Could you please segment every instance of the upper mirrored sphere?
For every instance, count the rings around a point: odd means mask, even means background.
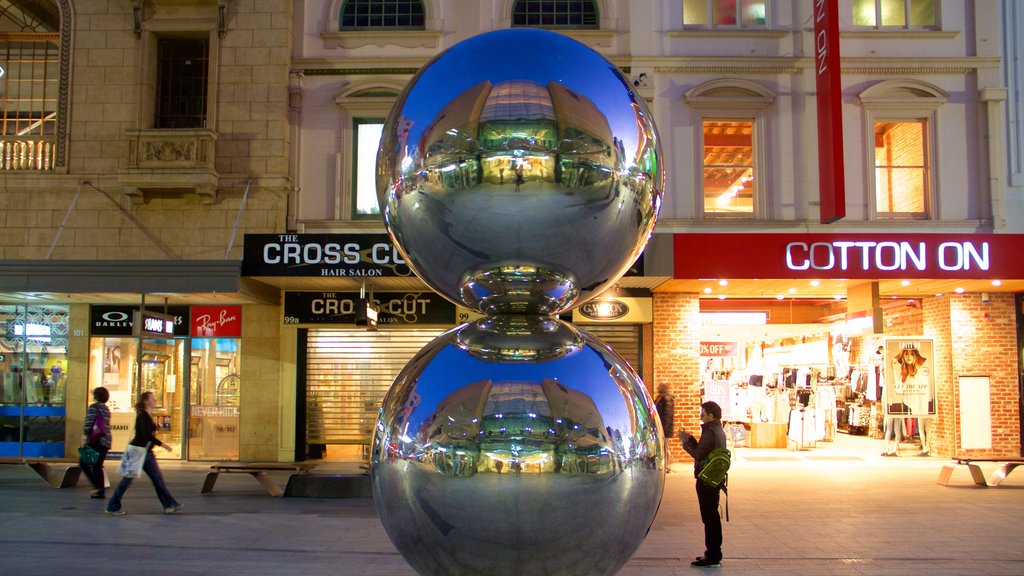
[[[378,200],[387,229],[408,263],[425,282],[447,298],[484,313],[561,313],[599,294],[622,276],[642,251],[659,212],[664,180],[659,140],[650,114],[641,98],[614,65],[588,47],[554,32],[515,28],[487,33],[461,42],[432,60],[414,77],[396,103],[384,127],[378,159]]]

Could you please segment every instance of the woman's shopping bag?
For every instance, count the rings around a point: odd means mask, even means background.
[[[123,477],[136,478],[140,476],[143,466],[147,451],[147,448],[132,445],[128,444],[122,456],[119,466],[119,472]]]

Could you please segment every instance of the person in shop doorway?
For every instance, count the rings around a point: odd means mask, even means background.
[[[671,472],[671,465],[672,461],[669,443],[670,439],[674,437],[674,413],[675,397],[670,391],[668,383],[661,383],[658,388],[655,404],[662,425],[665,450],[665,457],[667,464],[666,472]]]
[[[106,404],[109,399],[109,391],[104,387],[98,387],[93,390],[92,394],[94,401],[87,409],[83,429],[82,446],[88,445],[99,454],[98,460],[92,465],[82,465],[82,470],[94,488],[90,495],[92,499],[105,499],[105,487],[104,466],[105,458],[111,447],[110,412]]]
[[[710,487],[698,478],[701,464],[713,449],[727,447],[725,432],[721,422],[722,408],[715,402],[709,401],[701,404],[700,419],[702,423],[699,442],[680,425],[679,435],[683,448],[694,460],[694,474],[696,481],[696,491],[701,518],[704,525],[705,537],[705,553],[690,563],[693,567],[715,567],[720,565],[723,556],[722,549],[723,538],[721,517],[719,511],[719,503],[722,486]]]
[[[142,394],[135,406],[137,413],[134,436],[129,443],[135,446],[147,449],[143,466],[143,470],[150,479],[152,483],[165,514],[172,514],[177,512],[184,507],[169,493],[153,452],[154,446],[159,446],[170,452],[171,448],[156,437],[157,426],[153,418],[152,413],[156,405],[156,397],[152,391],[147,391]],[[122,477],[106,507],[106,514],[121,516],[127,513],[122,507],[122,498],[134,479],[129,477]]]
[[[521,166],[517,166],[514,171],[514,184],[515,186],[514,191],[519,193],[521,186],[525,180],[523,169]]]

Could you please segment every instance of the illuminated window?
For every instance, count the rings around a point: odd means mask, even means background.
[[[875,121],[874,126],[875,204],[878,218],[924,219],[928,217],[929,177],[928,125],[926,120],[899,120],[895,121]]]
[[[424,9],[421,0],[347,0],[342,7],[339,20],[339,29],[343,31],[388,29],[393,30],[424,30]]]
[[[0,1],[0,173],[11,171],[46,171],[65,164],[62,140],[67,130],[62,116],[67,104],[67,91],[60,89],[61,82],[67,83],[69,49],[61,50],[61,27],[68,25],[55,2],[44,0],[30,2],[26,0]]]
[[[872,217],[878,219],[927,219],[935,217],[938,209],[935,205],[937,181],[931,169],[938,164],[934,129],[937,111],[948,99],[948,93],[929,83],[916,80],[890,80],[871,85],[858,96],[865,109],[865,130],[871,130],[866,136],[866,157],[872,160],[867,168],[874,173],[865,174],[874,187],[870,197]]]
[[[683,26],[689,26],[719,28],[755,28],[767,26],[768,0],[683,0]]]
[[[599,29],[599,15],[595,2],[588,0],[549,0],[545,1],[531,0],[518,0],[515,4],[512,11],[512,27],[519,27],[590,29]]]
[[[703,194],[705,215],[752,215],[754,211],[754,192],[756,188],[756,176],[754,158],[754,119],[703,119]]]
[[[853,22],[855,26],[877,28],[933,28],[937,26],[937,2],[933,0],[853,0]]]
[[[355,148],[353,174],[353,217],[379,214],[376,187],[376,157],[384,125],[384,119],[360,119],[355,119],[353,128]]]
[[[721,78],[700,84],[685,92],[685,100],[697,113],[696,150],[699,154],[695,159],[696,217],[759,219],[769,217],[764,175],[761,171],[764,166],[766,114],[774,103],[774,94],[760,84],[740,79]]]

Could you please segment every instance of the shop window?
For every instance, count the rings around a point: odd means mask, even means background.
[[[354,218],[371,215],[375,216],[380,214],[377,200],[376,181],[376,158],[384,125],[384,119],[367,119],[359,118],[354,121],[353,130],[353,136],[355,147],[353,174],[353,210],[352,214]]]
[[[423,3],[418,0],[347,0],[342,6],[339,17],[339,31],[386,30],[423,30],[425,21]]]
[[[599,15],[597,6],[595,2],[586,0],[549,0],[545,1],[531,0],[517,0],[514,5],[512,11],[512,27],[519,27],[584,29],[599,29]]]
[[[67,396],[69,307],[29,305],[0,305],[0,417],[0,456],[51,457],[65,457],[66,400]]]
[[[10,171],[48,171],[65,164],[63,157],[64,115],[67,105],[67,90],[61,90],[62,81],[66,86],[70,35],[62,38],[61,29],[69,26],[65,20],[70,10],[65,0],[59,3],[65,7],[63,13],[57,2],[15,0],[4,3],[0,13],[0,173]]]
[[[155,128],[205,128],[207,123],[206,113],[207,109],[209,54],[209,41],[205,38],[160,38],[157,42],[157,83]]]
[[[683,0],[683,26],[715,28],[762,28],[768,25],[768,0]]]
[[[873,188],[870,200],[873,218],[882,220],[903,219],[934,219],[937,209],[933,200],[938,197],[936,190],[937,182],[933,168],[936,164],[937,152],[935,145],[934,128],[937,109],[946,101],[948,94],[933,85],[917,80],[891,80],[875,84],[860,94],[859,98],[865,110],[870,148],[867,152],[868,164],[872,173],[869,178]]]
[[[938,21],[937,16],[938,12],[936,0],[853,0],[852,6],[854,26],[869,28],[886,28],[925,29],[937,27]]]
[[[875,121],[874,126],[875,202],[877,218],[882,219],[925,219],[928,215],[929,182],[930,178],[928,162],[928,128],[926,120],[903,120],[899,121]]]
[[[240,361],[240,340],[232,338],[192,338],[192,346],[189,385],[189,420],[188,453],[190,459],[201,460],[237,460],[239,456],[239,406],[241,390]]]
[[[761,172],[764,162],[764,129],[766,122],[765,113],[774,100],[774,95],[761,86],[748,81],[724,79],[707,82],[686,92],[686,99],[696,112],[700,129],[696,135],[697,196],[698,212],[705,218],[738,218],[757,219],[766,217],[767,207],[765,193],[764,176]]]

